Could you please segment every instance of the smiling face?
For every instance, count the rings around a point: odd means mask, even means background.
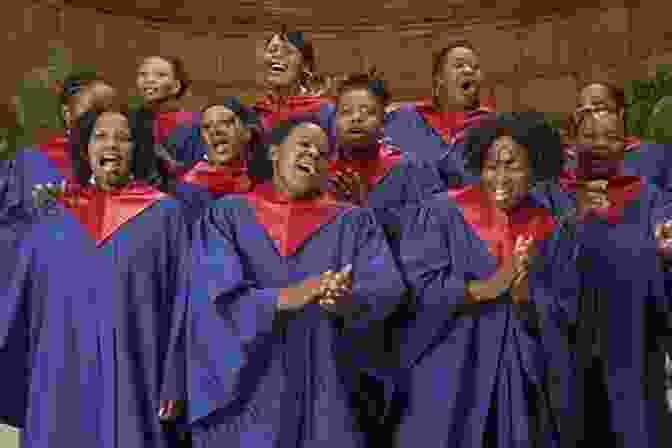
[[[442,68],[436,75],[434,80],[435,85],[438,89],[438,94],[441,104],[447,107],[456,108],[460,110],[472,110],[478,107],[481,83],[483,78],[478,56],[470,49],[463,47],[457,47],[450,50],[444,57]]]
[[[335,121],[337,141],[339,145],[355,148],[366,147],[376,143],[381,136],[384,110],[380,101],[366,88],[358,88],[343,92],[338,99]]]
[[[301,52],[288,41],[278,34],[273,37],[268,43],[265,49],[263,58],[266,69],[265,82],[272,88],[285,88],[299,85],[304,66],[304,60]]]
[[[131,161],[133,144],[130,139],[129,125],[126,117],[120,113],[112,112],[105,112],[99,116],[94,127],[88,146],[88,159],[97,187],[105,192],[122,187],[127,183],[130,176]]]
[[[317,125],[310,123],[305,123],[293,128],[283,143],[277,146],[271,146],[270,156],[274,166],[274,184],[277,189],[293,199],[307,198],[320,193],[327,171],[328,142],[326,133]]]
[[[149,57],[144,60],[138,69],[136,81],[136,85],[146,105],[155,105],[176,98],[180,91],[181,86],[180,82],[176,77],[175,70],[171,62],[159,57]]]
[[[201,122],[201,136],[204,142],[207,146],[208,163],[215,165],[223,165],[241,157],[242,151],[245,145],[249,140],[249,131],[242,124],[239,117],[232,111],[224,106],[215,105],[205,110],[202,115]]]
[[[513,140],[510,136],[503,136],[496,139],[485,155],[481,175],[481,183],[483,190],[494,205],[500,210],[508,211],[516,207],[527,195],[529,190],[530,172],[527,149]]]

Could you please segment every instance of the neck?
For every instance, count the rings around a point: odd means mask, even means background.
[[[301,94],[301,87],[298,82],[283,86],[269,86],[269,96],[275,99],[287,97],[292,96],[297,96]]]
[[[158,113],[165,112],[176,112],[180,111],[179,103],[177,99],[171,98],[172,99],[167,99],[160,101],[156,103],[146,103],[145,108],[150,111]]]
[[[239,163],[241,160],[240,156],[230,159],[223,161],[219,161],[214,158],[210,156],[208,156],[207,163],[211,166],[216,168],[220,168],[225,167]]]
[[[355,146],[349,145],[344,145],[339,147],[339,158],[346,160],[369,160],[374,159],[378,156],[379,144],[378,142],[368,143],[369,144]]]
[[[291,202],[305,201],[317,198],[322,192],[318,190],[304,193],[298,195],[289,191],[282,180],[278,175],[274,175],[272,180],[274,191],[279,194],[287,198]]]
[[[109,192],[118,191],[126,187],[130,182],[130,177],[126,177],[118,182],[119,183],[112,184],[103,180],[98,178],[94,178],[94,183],[97,190],[104,192]]]
[[[478,103],[470,104],[458,104],[438,98],[434,98],[434,106],[439,112],[444,113],[467,112],[471,112],[477,110],[479,106]]]

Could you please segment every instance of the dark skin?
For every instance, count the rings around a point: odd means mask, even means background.
[[[607,193],[609,178],[618,174],[618,163],[623,159],[625,147],[623,125],[618,115],[610,113],[596,112],[585,112],[586,114],[578,131],[577,142],[585,151],[589,151],[596,160],[605,160],[604,165],[597,165],[589,173],[577,172],[578,181],[577,194],[577,211],[584,216],[592,210],[606,210],[610,205]]]
[[[583,145],[601,157],[618,161],[623,159],[625,147],[623,127],[621,118],[616,114],[601,111],[595,112],[590,111],[590,116],[586,118],[579,130],[578,142]],[[577,208],[580,213],[587,213],[593,210],[607,209],[610,205],[607,193],[610,175],[618,175],[614,172],[605,175],[597,179],[585,179],[577,191]],[[672,256],[672,219],[665,222],[656,224],[654,231],[658,254],[662,257],[668,259]]]
[[[335,121],[337,144],[343,155],[357,159],[359,154],[369,154],[371,149],[377,146],[379,138],[382,133],[384,113],[384,104],[365,87],[344,91],[338,98]],[[352,202],[359,205],[363,205],[368,194],[369,187],[365,179],[351,169],[346,169],[335,173],[331,180],[342,194]]]
[[[442,69],[434,78],[435,95],[438,103],[437,108],[442,112],[459,112],[472,111],[478,108],[479,104],[480,88],[483,78],[478,56],[470,49],[463,47],[457,47],[450,50],[445,56]]]
[[[70,99],[63,109],[63,117],[67,127],[76,127],[79,119],[85,112],[94,109],[102,111],[110,108],[118,98],[117,90],[102,81],[96,81],[83,88],[81,92]],[[64,185],[48,183],[46,184],[38,184],[33,187],[32,195],[37,207],[41,207],[53,201],[59,193],[63,191]]]
[[[281,145],[271,146],[270,155],[274,168],[273,184],[276,190],[293,200],[304,200],[314,198],[322,194],[321,188],[327,171],[326,155],[328,151],[328,143],[327,136],[321,128],[313,124],[306,123],[294,128]],[[280,309],[298,310],[310,303],[323,301],[328,295],[330,299],[336,300],[350,293],[350,284],[351,280],[349,268],[336,273],[326,272],[316,277],[309,278],[298,284],[286,288],[282,291],[281,300],[278,305]]]
[[[235,113],[224,106],[214,105],[203,111],[201,121],[201,137],[203,141],[207,146],[208,163],[215,166],[223,166],[235,160],[240,159],[244,147],[249,141],[251,137],[250,130],[245,128],[240,119]]]
[[[181,82],[177,77],[172,63],[160,57],[153,56],[144,59],[138,69],[136,80],[136,86],[144,101],[145,107],[151,110],[157,111],[171,111],[179,109],[178,101],[177,97],[182,86]]]
[[[273,181],[276,191],[295,201],[312,199],[320,195],[322,182],[326,173],[326,158],[328,143],[326,135],[321,128],[313,124],[303,124],[293,129],[282,144],[271,146],[270,156],[274,167],[274,176]],[[314,277],[310,277],[298,283],[281,289],[276,307],[281,311],[299,311],[308,304],[318,303],[326,310],[339,313],[338,302],[351,295],[352,287],[351,266],[346,266],[343,270],[336,272],[328,271]],[[184,408],[183,402],[172,400],[161,400],[159,416],[164,421],[173,420],[178,417]]]
[[[530,170],[527,149],[523,146],[516,143],[511,137],[505,136],[497,138],[491,148],[487,151],[481,173],[481,188],[498,212],[507,214],[523,200],[529,191]],[[483,303],[495,300],[509,290],[514,303],[524,303],[529,300],[528,283],[528,268],[535,249],[533,239],[529,236],[517,238],[512,257],[506,259],[490,279],[471,281],[466,284],[466,299],[468,303]]]
[[[265,78],[266,84],[273,94],[280,97],[298,95],[301,93],[300,79],[305,67],[303,56],[300,51],[289,42],[279,35],[275,35],[268,43],[264,51],[263,60],[267,70]]]
[[[579,94],[577,108],[577,113],[586,110],[600,111],[605,110],[617,114],[622,120],[623,118],[624,110],[619,105],[613,95],[613,93],[609,87],[599,83],[593,83],[583,88]]]

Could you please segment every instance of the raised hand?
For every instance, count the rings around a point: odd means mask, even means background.
[[[659,255],[668,259],[672,258],[672,220],[665,221],[667,222],[657,224],[655,230],[655,235],[657,250]]]
[[[295,285],[282,289],[280,295],[277,305],[278,308],[282,310],[298,310],[302,308],[306,305],[317,300],[321,293],[323,279],[324,273],[320,276],[307,279]]]
[[[32,190],[32,197],[34,206],[39,209],[52,203],[57,199],[58,195],[64,191],[64,183],[57,184],[51,183],[47,183],[45,184],[36,184]]]
[[[341,171],[338,171],[329,179],[339,192],[346,200],[358,205],[362,205],[366,200],[368,193],[368,185],[365,179],[358,173],[348,168]]]
[[[352,265],[349,265],[339,272],[328,271],[324,273],[320,291],[320,296],[319,303],[323,306],[331,306],[336,304],[339,299],[346,298],[352,294]]]
[[[577,189],[577,208],[581,216],[584,216],[594,210],[599,211],[603,211],[609,208],[611,204],[610,204],[607,193],[608,181],[604,180],[596,180],[582,183]]]

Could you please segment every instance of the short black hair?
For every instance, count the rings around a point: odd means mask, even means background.
[[[619,109],[623,109],[625,106],[625,92],[623,88],[619,87],[612,83],[604,81],[592,81],[584,84],[581,88],[579,92],[580,93],[589,86],[594,85],[599,85],[607,88],[611,96],[614,100],[616,104]]]
[[[337,106],[341,96],[349,91],[361,89],[368,90],[375,98],[379,100],[383,109],[388,105],[391,98],[387,83],[382,77],[377,75],[374,70],[369,73],[356,73],[348,75],[339,85],[337,91],[336,104]]]
[[[95,82],[106,82],[98,72],[87,70],[86,71],[82,71],[70,73],[63,81],[61,84],[59,98],[61,106],[66,105],[70,100],[72,98],[76,96],[81,92],[83,88]]]
[[[477,53],[476,49],[470,41],[464,40],[460,40],[451,43],[434,53],[432,57],[432,77],[436,77],[441,71],[445,63],[445,58],[453,49],[458,48],[466,48],[470,50],[475,53]]]
[[[71,161],[76,181],[83,186],[87,185],[93,173],[87,158],[89,144],[98,118],[106,112],[119,113],[127,118],[129,122],[130,138],[134,145],[131,172],[136,179],[145,180],[153,173],[157,165],[156,155],[153,146],[153,142],[145,142],[134,121],[133,116],[123,107],[103,111],[93,110],[85,112],[80,118],[77,125],[74,129],[69,142]]]
[[[480,177],[486,153],[498,137],[509,136],[517,143],[527,148],[529,164],[533,183],[552,181],[559,178],[564,162],[564,154],[559,132],[546,123],[543,114],[535,112],[508,112],[496,114],[491,118],[484,120],[479,126],[468,129],[465,134],[464,149],[465,169],[469,174]]]

